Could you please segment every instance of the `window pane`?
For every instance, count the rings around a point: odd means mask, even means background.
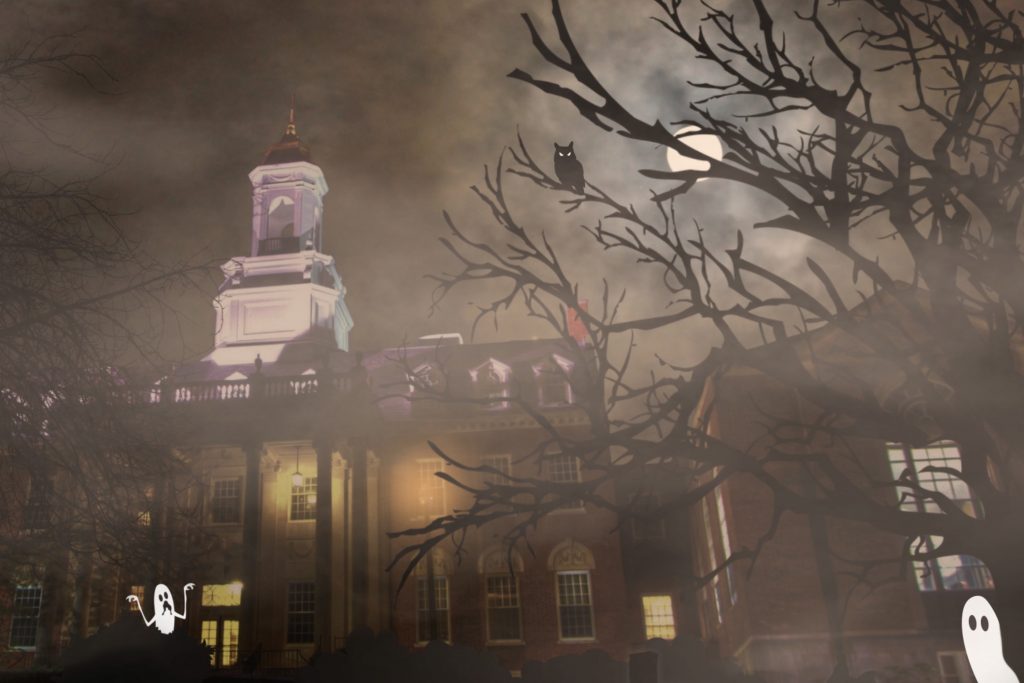
[[[211,521],[215,523],[240,523],[241,483],[241,478],[214,480],[211,501]]]
[[[508,478],[511,473],[511,457],[508,455],[493,455],[489,456],[484,456],[481,461],[482,466],[491,468],[495,472],[483,472],[483,482],[486,484],[493,484],[500,485],[509,483]]]
[[[239,621],[235,620],[224,620],[222,630],[221,655],[221,665],[226,667],[234,665],[237,661],[238,657]]]
[[[658,497],[653,494],[646,494],[639,497],[635,506],[636,515],[632,520],[633,538],[640,540],[662,539],[666,537],[665,528],[665,521],[661,512]]]
[[[557,454],[550,457],[547,462],[550,482],[567,484],[580,483],[581,479],[580,462],[577,456],[569,454]],[[578,508],[584,506],[584,500],[571,500],[561,506],[565,508]]]
[[[203,585],[201,603],[204,607],[223,606],[239,606],[242,589],[242,582],[234,582],[226,584]]]
[[[585,638],[594,638],[594,633],[589,578],[589,572],[559,572],[557,577],[560,635],[562,639]]]
[[[564,369],[555,362],[547,362],[535,367],[534,372],[538,390],[538,401],[541,406],[549,406],[568,405],[571,401],[571,387]]]
[[[299,486],[292,485],[291,490],[290,520],[311,520],[316,518],[315,499],[316,493],[317,477],[303,477],[303,483]]]
[[[508,383],[511,373],[509,367],[492,359],[485,364],[469,372],[474,383],[475,396],[481,400],[481,407],[485,409],[500,410],[508,407],[509,388]]]
[[[444,470],[444,463],[441,459],[418,460],[418,489],[420,505],[424,515],[431,517],[442,516],[447,513],[445,495],[445,482],[435,474]]]
[[[41,603],[42,590],[40,586],[16,586],[13,603],[13,613],[11,621],[11,630],[9,642],[9,647],[34,647],[36,640],[36,631]]]
[[[660,638],[672,641],[676,636],[672,602],[671,596],[665,595],[659,596],[644,596],[642,599],[644,615],[645,635],[647,639]]]
[[[434,577],[432,597],[429,588],[430,584],[426,577],[417,578],[417,642],[426,642],[433,639],[450,641],[449,622],[449,594],[447,577]],[[431,597],[433,598],[434,608],[431,612]]]
[[[287,605],[287,643],[314,643],[315,595],[315,584],[311,582],[294,582],[288,584]]]
[[[991,575],[987,568],[977,559],[967,555],[957,555],[938,558],[935,562],[942,579],[943,588],[947,590],[967,590],[990,589],[994,588]]]
[[[23,511],[22,528],[26,530],[39,530],[49,527],[51,512],[50,502],[51,498],[51,484],[47,479],[32,477],[28,498]]]
[[[716,487],[715,491],[716,507],[716,513],[718,518],[719,538],[722,549],[722,561],[725,562],[732,554],[731,542],[724,503],[724,499],[721,487]],[[730,565],[726,568],[725,575],[725,580],[728,588],[730,604],[735,604],[737,600],[737,594],[734,576],[732,570],[734,566]]]
[[[945,442],[919,448],[910,448],[891,443],[888,448],[890,462],[894,478],[898,478],[904,468],[908,468],[923,488],[942,494],[958,505],[967,515],[981,517],[982,513],[966,483],[959,476],[945,472],[926,471],[928,467],[942,468],[958,471],[962,469],[962,461],[957,444]],[[994,587],[991,575],[987,568],[976,558],[964,555],[953,555],[914,564],[914,571],[920,591],[990,589]],[[936,501],[907,498],[900,503],[903,509],[937,513],[941,511]],[[921,550],[930,550],[939,546],[941,538],[928,538]]]
[[[145,604],[145,589],[144,585],[131,585],[129,590],[130,594],[135,596],[138,600],[138,603],[133,601],[128,603],[129,607],[129,611],[134,612],[140,611],[140,606]]]
[[[509,575],[495,575],[486,577],[487,601],[488,635],[489,640],[495,641],[502,640],[521,640],[521,634],[518,591],[516,578]]]
[[[217,620],[204,620],[201,624],[201,642],[213,649],[210,653],[210,663],[213,667],[217,665],[218,648],[217,627]]]

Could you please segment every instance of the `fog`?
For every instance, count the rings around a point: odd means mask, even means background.
[[[435,332],[469,332],[475,308],[489,292],[457,292],[429,317],[432,284],[423,277],[455,265],[437,242],[447,231],[440,212],[447,209],[459,225],[496,240],[496,229],[469,189],[520,131],[538,160],[550,165],[552,142],[573,142],[590,181],[644,210],[653,183],[635,173],[639,168],[664,168],[664,150],[630,142],[587,123],[569,106],[505,75],[516,67],[546,75],[519,14],[525,11],[550,30],[550,7],[542,0],[516,2],[337,3],[167,2],[125,3],[91,0],[0,6],[8,42],[57,35],[83,53],[96,54],[111,77],[94,76],[95,90],[76,78],[57,77],[35,89],[48,136],[80,153],[45,157],[49,168],[97,177],[96,187],[123,214],[120,224],[147,250],[162,260],[225,260],[247,249],[250,214],[248,172],[284,130],[290,95],[295,94],[299,135],[310,145],[331,186],[325,205],[325,250],[337,258],[355,321],[353,348],[370,349]],[[670,122],[693,117],[687,106],[696,94],[685,81],[710,79],[711,73],[650,17],[650,2],[568,2],[564,11],[585,56],[613,93],[640,115]],[[627,314],[663,309],[666,302],[657,274],[596,248],[578,227],[594,215],[562,214],[553,197],[539,208],[521,191],[518,219],[531,230],[544,230],[562,242],[568,271],[581,279],[581,296],[600,297],[598,276],[607,276],[614,289],[627,287]],[[694,190],[680,207],[684,228],[699,220],[712,244],[732,246],[736,232],[779,208],[740,188],[712,182]],[[212,344],[215,275],[210,281],[171,300],[182,322],[166,342],[170,356],[196,356]],[[799,273],[806,244],[776,235],[763,244],[750,244],[770,264]],[[2,141],[8,157],[38,160],[38,134],[15,121],[8,124]],[[550,335],[550,331],[512,312],[499,327],[481,326],[478,339]],[[706,345],[690,339],[695,356]]]

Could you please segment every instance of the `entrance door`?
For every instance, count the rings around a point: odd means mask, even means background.
[[[205,644],[212,648],[211,663],[215,668],[232,666],[237,662],[238,654],[239,621],[235,619],[220,618],[202,621],[202,633],[201,638]]]

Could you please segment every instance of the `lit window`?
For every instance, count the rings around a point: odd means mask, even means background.
[[[486,598],[488,641],[521,641],[521,631],[520,610],[517,577],[507,574],[486,576]]]
[[[291,488],[290,511],[290,519],[294,521],[303,520],[313,520],[316,516],[315,502],[316,498],[317,477],[302,477],[302,484],[297,486],[293,483]]]
[[[672,598],[668,595],[642,596],[644,617],[645,635],[646,639],[659,638],[672,641],[676,636],[676,632],[673,611]]]
[[[980,518],[982,512],[968,485],[961,478],[944,471],[925,471],[926,468],[962,469],[959,448],[954,443],[944,442],[921,448],[915,448],[894,444],[888,445],[888,455],[893,477],[897,480],[906,472],[910,478],[923,488],[940,493],[956,503],[967,515]],[[914,562],[915,574],[920,591],[993,589],[994,585],[990,572],[980,560],[969,555],[950,555],[922,562]],[[901,500],[900,507],[905,510],[924,512],[940,512],[937,502],[908,495]],[[941,537],[923,537],[914,546],[915,552],[931,552],[941,544]]]
[[[137,598],[138,602],[132,601],[128,601],[129,612],[139,612],[141,608],[140,607],[145,601],[145,585],[130,585],[129,593]]]
[[[556,573],[557,583],[559,630],[560,638],[565,640],[594,638],[594,630],[589,571],[564,571]]]
[[[13,648],[35,648],[36,634],[41,604],[42,588],[37,585],[20,585],[15,587],[9,646]]]
[[[210,656],[210,664],[215,667],[228,667],[234,665],[238,659],[239,620],[219,619],[217,620],[204,620],[201,624],[201,641],[212,649]]]
[[[422,643],[432,640],[450,641],[450,607],[448,578],[444,576],[434,576],[433,581],[433,590],[428,577],[417,577],[417,641]]]
[[[964,651],[951,651],[947,652],[939,652],[938,655],[940,679],[941,683],[974,683],[974,678],[972,674],[970,664]]]
[[[485,363],[469,372],[474,385],[475,397],[483,401],[482,407],[486,409],[503,409],[509,406],[508,399],[510,395],[509,384],[511,377],[511,367],[492,359],[490,359]]]
[[[533,367],[534,376],[538,392],[538,403],[543,407],[550,407],[567,405],[571,404],[573,399],[572,390],[569,378],[573,366],[571,362],[556,355]]]
[[[241,478],[214,480],[211,501],[211,522],[216,523],[239,523],[241,519]]]
[[[218,620],[203,620],[201,624],[201,642],[211,648],[210,657],[210,662],[211,666],[217,666],[218,652]]]
[[[418,469],[418,492],[420,506],[423,514],[432,518],[444,515],[447,511],[445,496],[445,482],[436,473],[444,471],[444,462],[439,459],[426,459],[417,461]]]
[[[310,643],[314,642],[315,609],[315,584],[311,582],[290,582],[288,586],[287,599],[287,643],[292,644]]]
[[[138,525],[143,527],[147,527],[151,526],[151,514],[148,510],[139,513],[136,520]]]
[[[202,591],[201,603],[205,607],[238,606],[241,602],[242,583],[237,581],[227,584],[212,584],[203,586]]]
[[[551,456],[547,459],[548,477],[551,482],[562,484],[575,484],[581,482],[580,461],[576,455],[560,453]],[[578,508],[583,507],[584,501],[579,499],[569,501],[560,507],[567,508]]]

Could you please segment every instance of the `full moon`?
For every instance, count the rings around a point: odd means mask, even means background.
[[[701,129],[696,126],[688,125],[678,130],[674,135],[686,146],[715,160],[721,160],[723,156],[723,148],[720,140],[717,136],[708,133],[690,134]],[[667,151],[667,162],[670,169],[675,172],[682,171],[707,171],[710,167],[710,162],[686,157],[670,147]]]

